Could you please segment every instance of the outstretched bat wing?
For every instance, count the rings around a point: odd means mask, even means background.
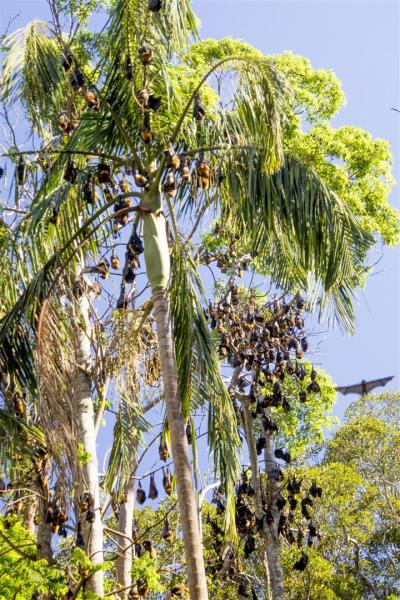
[[[336,388],[337,391],[345,395],[346,394],[351,394],[349,393],[356,394],[361,394],[362,392],[362,388],[361,384],[356,384],[356,385],[337,387]]]
[[[349,386],[336,387],[337,391],[343,394],[358,394],[362,395],[369,392],[375,388],[378,387],[384,386],[395,377],[391,376],[389,377],[383,378],[369,381],[369,382],[362,383]]]
[[[390,376],[390,377],[383,378],[370,381],[365,384],[366,389],[367,393],[374,389],[374,388],[379,387],[385,386],[386,384],[394,378],[394,376]]]

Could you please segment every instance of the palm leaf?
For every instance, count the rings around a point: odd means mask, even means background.
[[[241,234],[243,241],[255,257],[258,270],[270,274],[274,282],[286,289],[299,287],[312,292],[314,305],[321,301],[321,313],[325,315],[332,309],[336,318],[347,328],[351,320],[351,300],[352,292],[358,284],[368,251],[375,240],[361,228],[351,211],[324,183],[316,173],[292,157],[286,157],[284,167],[272,175],[266,175],[256,153],[243,149],[235,158],[230,153],[226,158],[226,184],[221,187],[221,222]]]
[[[163,4],[163,10],[156,14],[149,13],[146,2],[139,0],[116,0],[105,31],[108,42],[108,48],[112,47],[119,50],[132,52],[141,46],[147,37],[151,39],[151,43],[159,49],[164,60],[171,60],[174,55],[182,56],[187,49],[190,36],[197,38],[198,20],[191,8],[189,0],[166,0]],[[135,58],[131,53],[131,58]]]
[[[36,373],[34,357],[34,330],[41,305],[47,296],[54,279],[54,273],[58,263],[58,256],[54,255],[36,275],[18,299],[15,305],[0,322],[0,340],[1,358],[3,365],[7,365],[7,370],[15,376],[22,386],[34,391],[36,388]]]
[[[12,456],[16,454],[20,454],[35,459],[43,455],[46,451],[45,438],[43,433],[36,425],[29,425],[8,410],[0,409],[0,456]]]
[[[39,20],[33,20],[25,27],[17,30],[5,38],[4,43],[5,51],[1,66],[0,88],[1,92],[1,101],[9,103],[20,102],[26,107],[29,118],[34,126],[41,128],[41,124],[56,114],[61,108],[65,100],[65,94],[63,90],[66,81],[64,71],[62,67],[62,54],[56,42],[49,38],[49,30],[47,24]]]
[[[212,342],[206,319],[198,297],[198,292],[203,293],[193,260],[189,254],[180,247],[176,247],[172,268],[171,304],[172,310],[176,356],[182,404],[184,415],[188,417],[194,407],[207,403],[209,415],[209,447],[214,453],[214,463],[216,474],[224,484],[227,496],[227,508],[225,512],[225,526],[230,535],[235,536],[234,503],[234,489],[240,470],[238,455],[240,441],[237,433],[236,418],[229,395],[220,375],[220,365],[216,350]]]
[[[122,393],[119,403],[119,408],[114,427],[113,442],[104,481],[104,487],[110,494],[113,490],[118,497],[123,491],[132,473],[134,465],[133,464],[134,455],[133,448],[137,448],[138,444],[143,441],[143,434],[149,430],[150,425],[144,417],[142,411],[141,402],[133,401]]]

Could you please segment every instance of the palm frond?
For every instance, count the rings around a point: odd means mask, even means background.
[[[42,431],[36,426],[25,422],[13,413],[4,409],[0,409],[0,456],[12,456],[18,453],[33,459],[43,455],[46,451],[45,437]]]
[[[56,42],[49,37],[49,30],[47,24],[42,21],[35,19],[25,27],[17,30],[6,37],[4,41],[5,52],[1,67],[0,85],[2,102],[11,103],[20,101],[26,108],[33,125],[41,127],[41,123],[54,116],[61,108],[65,99],[63,88],[66,80],[64,71],[62,67],[62,54]]]
[[[171,299],[176,355],[182,404],[185,416],[189,416],[195,406],[207,404],[209,416],[209,447],[214,453],[214,462],[216,474],[222,479],[227,495],[227,508],[225,514],[225,527],[231,536],[235,536],[234,503],[234,487],[240,472],[240,465],[238,457],[240,442],[237,431],[236,418],[229,395],[220,375],[220,365],[216,350],[212,342],[206,319],[198,295],[203,290],[192,257],[183,248],[177,247],[172,264],[172,278]]]
[[[35,329],[34,349],[35,353],[35,367],[38,381],[37,410],[40,424],[45,434],[46,444],[54,461],[57,465],[60,473],[60,479],[67,483],[69,474],[73,474],[72,481],[80,472],[81,466],[76,455],[76,449],[78,445],[78,433],[76,419],[76,405],[74,401],[74,393],[76,389],[76,347],[74,341],[77,323],[71,303],[66,301],[65,287],[60,284],[55,291],[46,300],[41,307],[38,325]]]
[[[257,153],[264,172],[269,174],[279,169],[284,162],[282,128],[288,108],[288,101],[292,93],[288,83],[268,58],[231,56],[213,64],[193,88],[192,98],[196,92],[202,92],[203,87],[207,86],[212,75],[219,71],[223,72],[225,77],[234,82],[234,93],[230,89],[231,98],[224,109],[214,96],[203,124],[197,125],[193,123],[190,99],[183,110],[171,137],[175,141],[190,149],[198,147],[211,148],[223,145],[228,149],[239,144],[247,148],[253,148]]]
[[[156,47],[164,60],[171,60],[175,55],[182,56],[187,49],[190,37],[197,38],[199,21],[192,10],[190,4],[190,0],[165,0],[162,11],[157,14],[149,12],[146,2],[139,0],[117,0],[113,8],[106,30],[108,42],[120,50],[132,52],[145,43],[151,41],[152,45]]]
[[[272,175],[266,175],[256,153],[244,149],[234,157],[230,153],[226,158],[226,184],[221,187],[221,222],[241,233],[242,238],[256,260],[258,269],[269,274],[276,283],[286,289],[300,288],[312,292],[314,305],[321,303],[321,315],[326,316],[332,308],[335,316],[347,329],[352,318],[351,295],[359,283],[369,249],[375,240],[361,228],[351,210],[328,188],[317,174],[294,158],[287,156],[283,168]]]
[[[108,209],[107,203],[101,207],[82,224],[81,215],[83,200],[77,201],[76,194],[69,189],[66,194],[55,187],[47,197],[45,191],[37,198],[32,211],[32,219],[16,230],[20,248],[26,248],[26,252],[18,258],[17,269],[20,282],[24,288],[22,292],[18,292],[10,279],[9,298],[18,296],[10,309],[0,321],[0,350],[3,360],[14,374],[22,387],[27,386],[35,389],[36,383],[33,355],[35,343],[37,319],[42,305],[55,283],[56,278],[74,271],[77,261],[82,251],[96,254],[98,245],[107,233],[103,225],[100,232],[101,214]],[[60,203],[58,206],[62,220],[62,226],[55,228],[42,216],[50,213],[50,207],[57,197]],[[83,173],[78,182],[78,191],[83,187],[87,174]],[[61,248],[58,252],[54,252],[54,233]],[[33,236],[35,243],[31,243]]]
[[[126,395],[122,394],[120,398],[118,412],[114,426],[113,443],[104,480],[104,487],[110,494],[112,490],[117,496],[121,495],[133,471],[135,454],[134,449],[138,447],[139,443],[143,441],[143,434],[149,430],[150,425],[143,415],[141,403],[133,400]]]
[[[140,140],[140,128],[143,116],[135,95],[143,85],[142,68],[138,53],[139,48],[145,44],[150,44],[153,54],[151,81],[146,83],[150,86],[153,94],[162,96],[164,116],[160,118],[160,114],[152,114],[158,133],[160,131],[159,122],[166,121],[171,124],[171,114],[167,120],[167,115],[171,110],[171,101],[174,97],[174,79],[166,66],[171,58],[181,54],[185,51],[190,35],[197,36],[196,19],[191,9],[189,0],[166,0],[161,12],[155,15],[148,10],[147,3],[136,0],[118,0],[114,5],[108,22],[103,32],[104,40],[97,72],[92,74],[90,84],[97,85],[102,101],[98,115],[86,112],[69,148],[78,147],[90,151],[100,144],[103,149],[116,153],[134,151]],[[183,103],[175,102],[175,109],[178,114]],[[132,72],[130,77],[125,76],[128,63]]]
[[[37,324],[39,310],[54,280],[54,273],[58,263],[58,255],[53,255],[43,268],[35,275],[30,283],[18,299],[15,305],[3,318],[0,322],[0,347],[2,364],[7,365],[7,369],[19,381],[22,388],[27,388],[34,391],[37,385],[34,355],[34,329]]]
[[[163,11],[154,16],[154,25],[160,45],[164,47],[167,51],[167,55],[172,56],[175,54],[181,55],[187,50],[190,37],[197,40],[198,34],[199,20],[192,10],[190,0],[166,0]]]

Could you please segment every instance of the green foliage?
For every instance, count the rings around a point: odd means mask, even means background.
[[[319,523],[322,537],[318,545],[318,554],[330,563],[330,569],[335,575],[329,585],[339,598],[370,598],[373,590],[384,597],[399,594],[398,577],[398,558],[400,546],[400,538],[398,532],[398,517],[400,505],[398,490],[400,475],[398,422],[400,396],[397,392],[360,397],[347,410],[348,421],[339,428],[327,446],[327,452],[323,465],[301,469],[298,474],[305,478],[305,487],[314,479],[323,487],[323,496],[315,504],[313,520]],[[293,597],[300,598],[305,589],[300,587],[299,595]],[[310,573],[316,577],[311,561]]]
[[[339,80],[332,70],[313,68],[310,60],[305,57],[288,52],[278,55],[272,55],[277,67],[285,74],[289,81],[294,92],[293,111],[291,125],[299,125],[300,121],[299,117],[303,117],[311,124],[331,119],[345,103],[345,96]]]
[[[3,60],[0,79],[1,97],[4,102],[14,103],[21,102],[27,111],[27,117],[42,135],[46,135],[43,125],[48,120],[53,118],[53,114],[59,111],[64,100],[65,90],[65,74],[61,65],[62,54],[55,40],[50,38],[50,32],[47,24],[39,20],[34,20],[24,27],[11,34],[4,40],[5,52]]]
[[[302,600],[305,598],[312,600],[341,600],[345,598],[347,600],[361,600],[361,587],[359,583],[351,573],[337,573],[331,562],[323,558],[319,552],[313,549],[308,550],[309,562],[306,573],[297,573],[292,567],[294,562],[300,558],[301,553],[298,549],[286,548],[283,552],[282,561],[286,576],[286,584],[287,588],[290,592],[292,600]]]
[[[248,58],[262,58],[263,54],[249,44],[227,37],[219,40],[209,39],[200,41],[191,45],[186,59],[193,69],[197,69],[214,64],[226,58],[233,56]]]
[[[80,464],[83,465],[87,464],[90,460],[91,456],[90,452],[86,451],[85,450],[84,445],[83,443],[79,443],[77,447],[77,457]]]
[[[197,33],[197,20],[187,0],[163,0],[163,11],[150,14],[143,0],[56,0],[62,15],[86,26],[98,7],[109,9],[109,18],[101,34],[82,29],[72,39],[58,39],[45,23],[35,21],[2,40],[1,99],[12,109],[22,104],[30,126],[48,148],[49,156],[30,155],[26,196],[21,196],[26,213],[10,231],[4,223],[0,230],[2,261],[0,345],[2,365],[6,362],[15,385],[28,393],[32,404],[42,400],[37,392],[37,323],[44,302],[52,291],[59,302],[69,296],[76,277],[76,254],[88,272],[112,241],[113,200],[98,186],[98,207],[87,206],[83,199],[85,184],[96,172],[98,160],[109,160],[117,183],[125,163],[134,163],[135,170],[151,172],[149,195],[134,192],[150,208],[163,210],[160,190],[165,178],[165,147],[171,141],[180,156],[187,152],[193,161],[208,159],[213,176],[223,174],[219,185],[193,188],[181,184],[173,203],[167,197],[172,263],[171,296],[176,354],[183,410],[194,431],[193,411],[205,406],[208,413],[208,445],[228,499],[224,517],[206,504],[205,508],[230,534],[248,575],[261,581],[260,592],[266,589],[261,540],[254,557],[245,559],[241,542],[234,534],[234,487],[239,473],[239,441],[234,410],[220,373],[219,361],[203,312],[204,297],[195,259],[195,247],[184,241],[183,228],[211,209],[229,231],[240,235],[242,253],[251,252],[258,274],[270,276],[285,289],[307,289],[309,305],[334,314],[350,329],[354,318],[351,301],[355,289],[365,277],[367,255],[377,233],[389,245],[399,240],[400,216],[386,201],[393,185],[389,145],[354,127],[334,128],[329,122],[345,101],[341,85],[332,71],[313,69],[308,59],[290,54],[266,57],[246,43],[228,39],[190,44]],[[357,567],[380,588],[394,580],[399,541],[397,516],[400,437],[393,424],[398,404],[382,396],[376,405],[364,398],[351,411],[348,423],[333,436],[323,464],[294,469],[307,486],[316,478],[325,490],[313,513],[324,534],[318,547],[310,549],[310,566],[303,576],[291,568],[300,551],[294,547],[285,549],[283,559],[293,599],[359,600],[369,590]],[[7,600],[26,593],[27,600],[38,590],[60,597],[66,593],[65,571],[37,560],[34,539],[14,518],[0,519],[0,589]],[[168,502],[156,511],[146,509],[137,513],[142,536],[151,536],[161,551],[157,560],[145,554],[133,564],[133,580],[144,578],[152,592],[162,592],[168,585],[172,559],[183,579],[184,563],[179,514]],[[332,425],[333,386],[328,376],[319,372],[320,394],[311,396],[305,406],[294,400],[292,412],[272,411],[280,429],[277,441],[290,449],[298,465],[311,446],[321,443],[324,428]],[[126,395],[119,403],[105,487],[121,493],[132,467],[130,453],[147,427],[140,407],[131,406]],[[63,70],[64,43],[69,46],[89,88],[99,95],[99,111],[88,110],[81,92],[71,90],[70,75]],[[143,112],[136,95],[144,83],[162,102],[158,113],[150,112],[154,141],[144,147],[141,135]],[[1,415],[0,434],[20,437],[15,446],[23,454],[30,439],[39,447],[43,441],[39,430]],[[68,560],[77,580],[102,567],[114,576],[113,560],[95,568],[83,551],[74,548]],[[157,244],[150,244],[144,226],[147,275],[153,287],[166,288],[169,272],[165,268],[157,285],[153,284],[154,253],[160,250],[160,232],[150,232]],[[58,116],[69,100],[78,124],[69,137],[59,130]],[[237,587],[232,581],[209,581],[215,598],[237,598]],[[212,529],[204,522],[206,557],[217,562],[221,548],[212,538]],[[137,54],[142,43],[151,44],[154,56],[151,68],[143,70]],[[160,532],[167,511],[175,532],[172,554]],[[206,115],[200,123],[193,119],[194,92],[200,92]],[[64,181],[64,169],[72,154],[79,174],[74,184]],[[285,379],[282,388],[287,397],[294,397],[307,386]],[[82,445],[73,443],[81,467],[91,458]],[[225,240],[204,236],[203,245],[211,249]],[[93,367],[92,380],[104,378],[101,360]],[[355,545],[362,547],[360,565],[354,565]],[[164,227],[164,260],[170,262]],[[51,222],[54,209],[60,217],[60,225]],[[132,63],[132,77],[126,78],[127,61]],[[108,316],[95,322],[100,330]],[[390,583],[388,597],[398,591]],[[382,417],[387,406],[391,416]]]
[[[166,589],[160,582],[160,575],[156,566],[156,560],[151,558],[148,552],[145,552],[143,556],[134,560],[132,568],[132,580],[135,581],[142,578],[147,583],[150,592],[162,592]]]
[[[66,594],[68,587],[64,571],[59,568],[51,566],[44,560],[36,560],[36,541],[34,536],[24,528],[16,517],[6,517],[0,516],[0,600],[11,600],[15,598],[22,600],[30,600],[34,592],[51,593],[57,598],[61,598]]]
[[[378,485],[385,481],[390,481],[397,478],[400,474],[400,435],[397,427],[389,424],[377,417],[370,415],[353,415],[346,424],[335,436],[328,446],[328,459],[334,461],[339,460],[344,463],[353,466],[368,480]]]
[[[309,294],[309,305],[314,308],[319,303],[321,316],[325,318],[333,315],[342,325],[344,329],[351,330],[354,319],[351,297],[363,271],[367,252],[373,243],[373,238],[362,229],[348,206],[330,189],[313,169],[309,169],[296,159],[287,157],[282,169],[270,177],[265,176],[254,153],[243,151],[242,155],[230,160],[226,186],[222,191],[221,222],[229,229],[239,232],[246,249],[257,255],[258,272],[271,275],[274,282],[286,289],[306,289]]]
[[[338,420],[332,416],[332,409],[336,399],[336,391],[330,376],[320,369],[316,369],[318,376],[317,380],[321,389],[320,393],[308,394],[306,403],[298,402],[298,396],[301,391],[306,392],[310,381],[309,376],[313,367],[310,362],[304,361],[303,366],[307,373],[307,377],[302,382],[296,378],[286,377],[281,386],[282,392],[290,401],[292,408],[290,412],[285,412],[282,407],[269,409],[278,425],[277,445],[286,445],[290,450],[293,457],[301,457],[311,446],[321,446],[327,429],[331,428]],[[271,394],[272,387],[266,391]]]
[[[388,197],[394,182],[392,174],[392,155],[386,141],[373,138],[369,133],[359,128],[348,126],[335,129],[329,122],[344,104],[345,98],[340,82],[331,70],[315,70],[307,58],[287,52],[269,57],[277,69],[285,75],[291,87],[292,95],[288,97],[292,110],[288,112],[283,134],[285,152],[298,158],[317,172],[323,180],[350,208],[360,218],[360,222],[367,231],[379,234],[386,244],[394,245],[400,240],[400,221],[398,211],[388,203]],[[230,55],[244,56],[261,58],[261,53],[249,45],[229,38],[218,40],[205,40],[193,45],[188,56],[189,63],[198,68],[205,64],[212,64]],[[303,128],[303,121],[308,122],[308,126]]]
[[[386,244],[394,245],[400,240],[400,221],[398,211],[388,204],[388,197],[394,183],[392,172],[392,156],[389,145],[385,140],[375,139],[367,132],[359,128],[348,126],[336,129],[327,123],[319,123],[304,134],[299,130],[287,140],[287,151],[296,156],[303,162],[311,165],[327,184],[351,209],[365,229],[372,233],[378,233]]]
[[[366,417],[370,417],[378,419],[384,423],[393,431],[398,430],[400,421],[399,402],[400,404],[400,392],[392,390],[391,391],[374,394],[369,394],[361,396],[351,403],[346,412],[346,418],[351,421],[353,418]]]

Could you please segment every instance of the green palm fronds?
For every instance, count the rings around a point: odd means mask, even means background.
[[[29,118],[34,126],[42,130],[42,124],[51,119],[63,106],[65,95],[65,73],[62,67],[62,53],[56,41],[50,37],[50,32],[47,24],[39,20],[33,20],[24,28],[19,29],[6,37],[4,41],[5,51],[1,65],[0,80],[1,98],[3,102],[11,103],[20,102],[25,106]]]
[[[34,459],[44,455],[46,450],[44,433],[36,426],[25,422],[17,416],[9,411],[4,409],[0,409],[0,460],[4,461],[6,456],[12,456],[15,452]]]
[[[133,471],[134,465],[134,458],[132,449],[137,447],[143,440],[143,434],[149,430],[150,425],[143,415],[141,403],[137,401],[133,401],[123,394],[121,394],[118,411],[114,427],[113,438],[113,443],[104,480],[104,487],[109,492],[114,491],[118,497],[122,493]]]
[[[238,455],[240,447],[240,441],[237,431],[235,413],[226,387],[221,377],[219,361],[215,346],[212,341],[199,296],[203,291],[193,260],[181,247],[177,247],[172,264],[172,276],[171,299],[176,356],[183,413],[188,417],[198,405],[207,405],[209,414],[208,425],[209,446],[214,455],[215,474],[220,477],[227,493],[227,506],[225,514],[225,526],[230,535],[234,535],[235,526],[234,515],[234,487],[239,475],[240,467]]]
[[[345,327],[350,326],[350,308],[352,294],[359,283],[369,248],[375,243],[373,237],[362,229],[349,208],[328,188],[317,174],[294,158],[286,156],[284,167],[272,175],[266,175],[261,166],[258,156],[252,151],[244,150],[229,157],[225,166],[227,184],[221,188],[221,221],[230,225],[247,241],[249,250],[256,259],[259,270],[269,273],[276,283],[287,289],[299,287],[314,293],[314,305],[321,300],[324,314],[331,308],[338,321],[342,320]]]

